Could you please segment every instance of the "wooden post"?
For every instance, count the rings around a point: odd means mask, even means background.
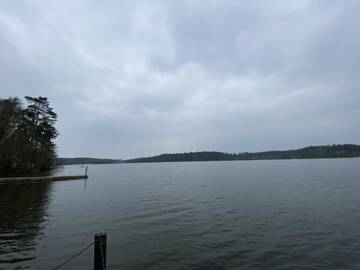
[[[94,270],[106,270],[106,242],[107,238],[106,233],[99,233],[95,234],[94,254]]]
[[[86,165],[85,172],[85,180],[87,177],[88,165],[87,167]]]

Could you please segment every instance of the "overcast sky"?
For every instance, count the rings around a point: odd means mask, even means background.
[[[341,143],[360,143],[360,1],[302,0],[267,1],[212,0],[116,1],[81,0],[71,1],[32,0],[26,1],[0,0],[0,98],[29,95],[48,97],[59,117],[57,125],[60,135],[57,140],[59,157],[83,156],[125,158],[175,152],[211,150],[234,152],[295,148],[310,145]]]

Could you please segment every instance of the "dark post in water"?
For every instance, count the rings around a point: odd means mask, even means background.
[[[107,236],[106,238],[106,233],[99,233],[95,235],[94,254],[94,270],[106,270],[106,242]]]

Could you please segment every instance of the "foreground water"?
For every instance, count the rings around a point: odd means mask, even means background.
[[[96,165],[89,167],[90,177],[88,181],[69,181],[48,183],[0,185],[0,269],[50,269],[63,261],[91,242],[96,232],[104,231],[108,232],[108,269],[338,269],[360,269],[360,159],[329,159],[318,160],[249,161]],[[92,269],[93,250],[89,249],[63,269]],[[77,165],[57,170],[53,174],[74,174],[83,172],[83,168]]]

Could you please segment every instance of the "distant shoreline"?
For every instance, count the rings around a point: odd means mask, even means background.
[[[225,161],[244,160],[242,161],[251,160],[277,160],[300,159],[319,159],[342,158],[349,158],[360,157],[360,145],[352,144],[344,144],[340,145],[312,146],[296,149],[280,151],[270,151],[250,153],[249,152],[237,153],[227,153],[212,151],[193,152],[183,153],[163,154],[155,156],[123,160],[121,159],[105,159],[81,157],[79,158],[58,158],[56,161],[56,165],[72,165],[76,164],[80,165],[85,164],[107,164],[130,163],[144,163],[167,162],[183,162],[206,161]]]

